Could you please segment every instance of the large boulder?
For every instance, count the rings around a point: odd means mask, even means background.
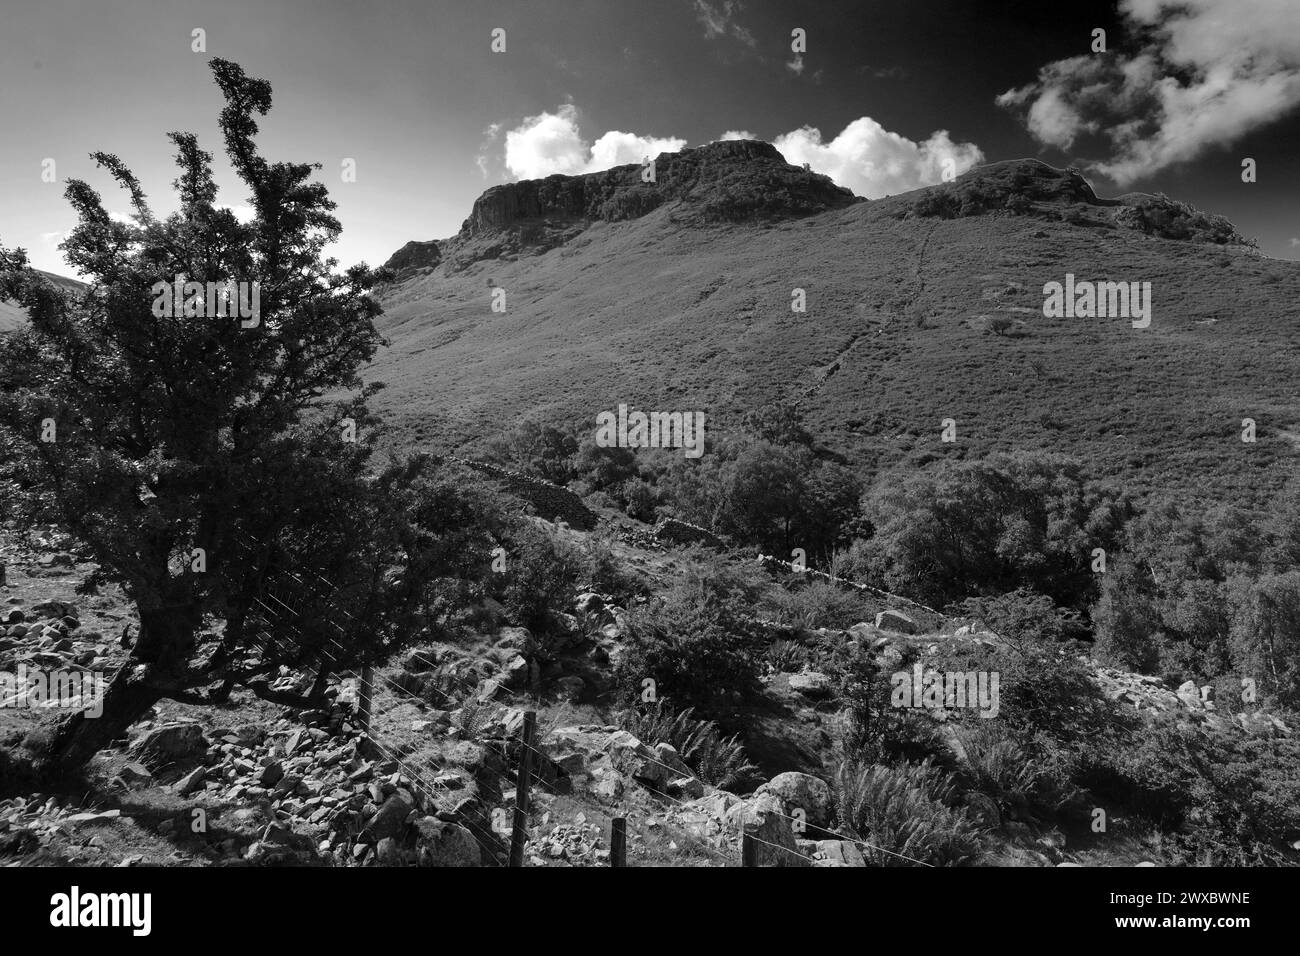
[[[866,861],[859,847],[851,841],[829,840],[821,840],[814,844],[814,865],[830,867],[867,867]]]
[[[409,792],[399,789],[386,799],[383,804],[358,835],[358,841],[362,843],[376,844],[386,837],[400,837],[403,833],[408,818],[416,805],[413,797]]]
[[[791,690],[811,699],[823,699],[831,696],[834,690],[833,680],[821,672],[806,670],[788,677],[788,685]]]
[[[208,749],[208,743],[200,726],[196,724],[176,723],[155,728],[147,732],[134,743],[132,753],[139,757],[165,761],[173,761],[185,759],[203,754]]]
[[[875,620],[876,627],[882,630],[894,631],[905,634],[914,634],[918,632],[918,626],[914,620],[901,612],[894,610],[884,610],[877,614]]]
[[[731,808],[727,813],[727,822],[730,828],[740,834],[748,834],[754,844],[756,865],[774,867],[808,867],[812,862],[797,846],[793,828],[793,821],[785,815],[779,798],[774,793],[761,793]]]
[[[470,831],[465,827],[429,816],[416,820],[417,836],[417,857],[420,865],[442,867],[472,867],[482,865],[480,846]]]
[[[830,788],[826,782],[814,776],[804,773],[792,771],[780,774],[758,788],[756,793],[771,793],[780,800],[785,814],[797,817],[796,810],[802,810],[807,823],[819,827],[829,824],[832,799]]]

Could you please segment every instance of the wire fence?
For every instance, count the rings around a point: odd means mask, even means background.
[[[348,628],[327,611],[331,610],[356,625],[355,615],[331,598],[342,592],[323,576],[296,563],[291,567],[279,566],[275,575],[252,600],[268,630],[262,634],[264,651],[288,639],[268,632],[288,630],[341,680],[355,681],[362,695],[374,699],[375,682],[342,662],[354,656],[338,639],[348,636]],[[373,748],[398,767],[412,789],[438,807],[445,790],[384,744],[377,733],[372,713],[360,726]],[[503,865],[500,834],[468,814],[456,815],[479,846],[482,859],[492,866]],[[516,741],[521,753],[526,750],[533,759],[530,780],[546,786],[547,768],[554,765],[545,748],[553,729],[529,742],[521,735]],[[832,838],[919,866],[933,865],[822,825],[814,829]],[[798,849],[762,838],[742,818],[739,829],[741,838],[782,854],[799,856],[806,865],[808,860]],[[313,614],[312,622],[334,627],[337,637],[318,631],[312,635],[305,634],[298,623],[304,601],[326,612]],[[481,701],[482,688],[446,668],[438,670],[439,676],[456,684],[464,693],[463,701]],[[392,680],[382,679],[378,688],[398,699],[425,706],[426,700]],[[658,760],[649,746],[641,747],[635,757],[664,771],[666,780],[681,776],[681,769]],[[700,812],[697,806],[657,788],[652,797],[690,816]],[[806,820],[774,808],[770,801],[764,810],[789,823],[792,833],[805,832]],[[573,800],[601,813],[622,812],[586,795],[573,793]],[[295,582],[296,588],[286,588],[284,579]],[[243,545],[253,548],[253,541],[244,538]]]

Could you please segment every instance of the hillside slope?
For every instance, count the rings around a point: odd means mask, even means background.
[[[6,300],[0,300],[0,332],[16,329],[27,322],[26,312],[14,302]],[[84,284],[76,280],[55,274],[37,270],[40,274],[60,288],[69,291],[80,291],[85,288]]]
[[[381,328],[390,340],[371,373],[390,387],[379,398],[400,445],[471,447],[524,417],[587,422],[622,402],[645,409],[703,411],[715,436],[757,405],[780,399],[798,400],[815,435],[868,471],[1016,448],[1052,449],[1080,456],[1140,492],[1163,488],[1256,502],[1286,478],[1300,431],[1300,405],[1292,387],[1300,367],[1292,305],[1300,294],[1300,267],[1263,258],[1244,246],[1221,219],[1210,229],[1188,229],[1175,204],[1142,195],[1100,200],[1079,176],[1031,160],[983,167],[949,184],[871,203],[838,199],[819,178],[785,165],[777,202],[751,203],[737,219],[717,218],[719,196],[763,196],[778,166],[766,153],[730,151],[693,165],[690,184],[672,188],[673,164],[659,156],[657,194],[616,222],[600,211],[631,209],[638,169],[497,187],[484,195],[461,231],[385,290]],[[1151,282],[1151,327],[1136,330],[1127,318],[1044,318],[1043,286],[1069,273],[1081,280]],[[956,419],[958,443],[940,444],[941,420]],[[602,196],[602,200],[536,202],[538,194]],[[1240,441],[1245,417],[1257,421],[1258,442]],[[807,290],[807,312],[790,309],[795,288]],[[492,312],[494,287],[505,292],[505,312]],[[1218,238],[1219,242],[1160,239],[1160,234]]]

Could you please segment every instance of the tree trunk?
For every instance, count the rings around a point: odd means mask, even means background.
[[[163,697],[163,693],[151,681],[153,666],[128,662],[109,685],[104,694],[102,714],[95,718],[81,711],[62,717],[52,729],[36,731],[28,740],[33,753],[35,769],[40,776],[50,778],[61,777],[78,771],[98,752],[108,746],[148,712],[151,707]]]
[[[99,751],[108,746],[147,713],[152,706],[172,692],[183,689],[174,676],[183,672],[194,643],[194,621],[190,608],[173,607],[160,609],[140,609],[141,629],[131,654],[105,691],[102,712],[98,717],[79,711],[62,717],[50,728],[43,728],[30,735],[27,742],[37,773],[44,777],[58,777],[77,772]]]

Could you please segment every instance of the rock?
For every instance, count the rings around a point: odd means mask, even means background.
[[[697,799],[703,796],[705,792],[704,784],[697,778],[693,776],[672,778],[668,780],[665,789],[669,795],[678,799]]]
[[[504,687],[511,689],[519,689],[524,687],[528,684],[529,674],[529,663],[522,655],[516,655],[507,663],[498,678]]]
[[[871,646],[879,642],[888,641],[875,625],[865,622],[860,622],[851,626],[847,632],[851,638],[858,641],[864,646]]]
[[[258,779],[261,786],[270,788],[275,786],[284,776],[284,769],[281,763],[277,760],[273,760],[262,769]]]
[[[398,273],[415,272],[431,269],[441,261],[441,253],[437,240],[411,240],[391,255],[384,265]]]
[[[914,634],[918,632],[918,626],[914,620],[901,612],[893,610],[887,610],[877,613],[875,620],[876,627],[884,630],[893,631],[905,634]]]
[[[502,628],[496,633],[495,647],[512,649],[520,654],[529,655],[535,653],[537,648],[535,639],[527,628],[511,626]]]
[[[23,611],[16,608],[10,610],[4,622],[11,625],[23,623],[26,619]]]
[[[415,808],[415,800],[408,791],[399,789],[387,799],[358,835],[359,842],[375,844],[384,837],[398,837],[405,827],[407,819]]]
[[[72,823],[95,823],[108,822],[119,819],[121,816],[120,808],[99,812],[84,812],[73,814],[67,817],[66,821]]]
[[[141,787],[150,784],[153,779],[151,772],[143,765],[137,762],[128,762],[118,774],[116,779],[129,788]]]
[[[586,683],[583,678],[576,676],[567,676],[559,678],[556,682],[556,692],[560,699],[572,702],[579,701],[586,689]]]
[[[585,592],[578,595],[575,601],[575,610],[581,614],[597,614],[605,608],[605,599],[600,595],[593,592]]]
[[[208,743],[199,725],[178,723],[166,725],[153,729],[137,740],[132,749],[132,753],[174,761],[198,755],[207,749]]]
[[[654,759],[659,763],[676,772],[678,776],[690,777],[694,776],[694,772],[682,760],[675,747],[665,742],[660,742],[653,747]]]
[[[756,793],[771,793],[779,799],[786,815],[795,816],[795,810],[803,810],[806,822],[814,826],[824,826],[829,824],[832,799],[830,787],[825,781],[805,773],[791,771],[780,774],[758,788]]]
[[[662,789],[670,772],[669,768],[659,763],[650,749],[638,739],[627,731],[618,731],[611,736],[605,745],[605,751],[609,756],[613,768],[654,789]]]
[[[472,867],[481,865],[481,850],[472,833],[465,827],[429,816],[416,820],[417,835],[417,857],[419,865],[442,867]]]
[[[204,784],[206,777],[206,768],[198,767],[183,777],[175,784],[175,792],[180,796],[188,796]]]
[[[755,852],[755,861],[758,866],[799,867],[811,866],[811,860],[799,850],[796,844],[791,821],[784,816],[779,798],[773,793],[763,793],[735,806],[727,812],[727,822],[732,830],[749,834],[752,840]]]
[[[829,697],[833,691],[833,683],[829,677],[821,672],[811,671],[805,671],[789,676],[788,682],[790,689],[799,693],[811,699],[819,699]]]
[[[406,862],[404,852],[398,841],[392,837],[385,837],[376,843],[375,855],[377,863],[386,866],[399,866]]]
[[[822,840],[815,843],[815,855],[825,862],[821,865],[849,867],[866,867],[867,863],[859,847],[851,841],[831,840]]]

